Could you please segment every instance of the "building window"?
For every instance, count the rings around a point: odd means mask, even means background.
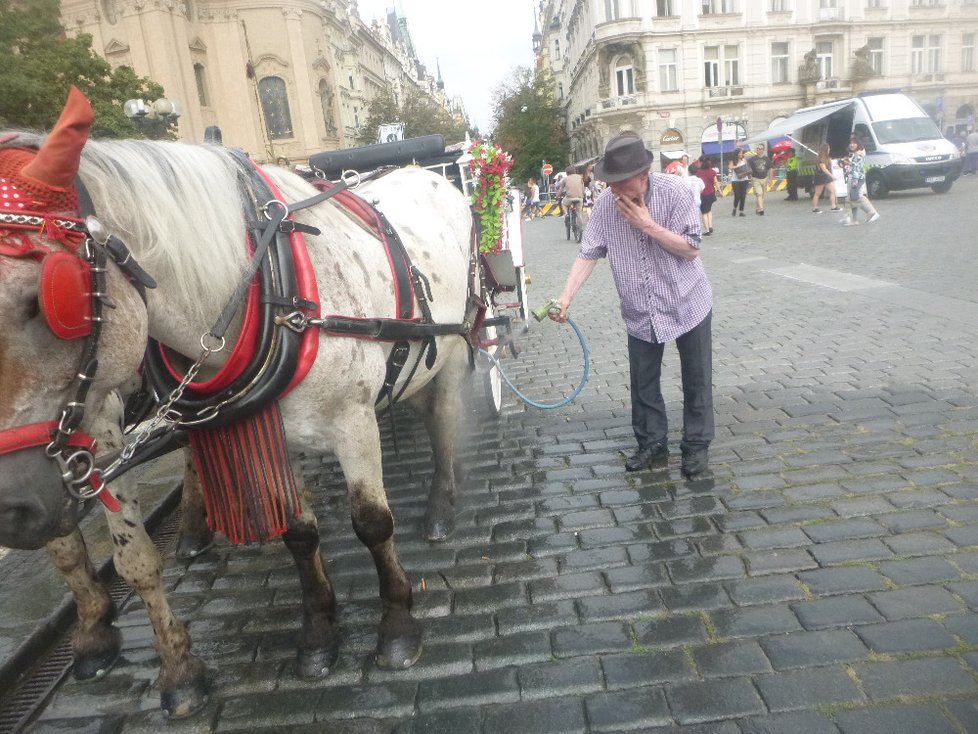
[[[656,16],[661,17],[665,17],[677,15],[675,5],[678,0],[656,0]]]
[[[788,0],[770,0],[770,12],[783,12],[789,10],[788,4]]]
[[[876,74],[882,76],[883,74],[883,47],[884,39],[881,37],[873,37],[866,40],[869,52],[869,62]]]
[[[199,104],[203,107],[210,106],[204,66],[200,63],[195,63],[193,66],[195,80]]]
[[[634,94],[635,90],[634,83],[634,71],[632,65],[621,65],[616,67],[615,74],[617,93],[618,97]]]
[[[867,8],[880,8],[884,7],[884,0],[867,0],[866,5]]]
[[[605,19],[608,21],[617,20],[620,16],[619,0],[604,0],[605,14]]]
[[[732,13],[736,12],[736,0],[702,0],[702,15]]]
[[[966,72],[975,71],[975,57],[976,33],[967,33],[962,35],[962,47],[961,70]]]
[[[291,138],[293,134],[286,84],[283,79],[273,76],[261,78],[258,85],[259,97],[261,101],[262,110],[269,136],[272,139]]]
[[[785,83],[789,81],[789,44],[786,42],[774,42],[771,46],[771,79],[772,83],[777,84]]]
[[[704,81],[706,87],[735,86],[740,84],[739,73],[739,50],[737,45],[728,45],[724,46],[709,46],[704,48]]]
[[[558,61],[561,57],[560,52],[560,44],[559,39],[554,39],[554,59]]]
[[[659,87],[661,92],[678,90],[678,75],[677,54],[676,49],[660,49],[658,53],[659,65]]]
[[[911,5],[913,7],[919,7],[941,5],[944,3],[944,0],[912,0]]]
[[[832,9],[836,8],[836,0],[819,0],[819,9]]]
[[[833,63],[834,47],[834,42],[830,41],[820,41],[816,43],[816,56],[821,79],[825,80],[834,78],[834,67]]]
[[[911,70],[915,74],[940,72],[941,52],[941,36],[936,35],[918,35],[912,37]]]

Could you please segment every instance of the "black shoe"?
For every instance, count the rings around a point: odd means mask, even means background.
[[[641,447],[631,456],[626,459],[625,466],[626,471],[631,472],[643,470],[648,468],[655,462],[668,457],[669,454],[667,444],[661,441],[646,447]]]
[[[741,217],[745,217],[746,216],[744,212],[742,211],[740,211],[739,214]]]
[[[690,478],[698,476],[704,473],[708,470],[708,448],[695,448],[693,449],[684,449],[682,453],[681,473],[685,477]]]

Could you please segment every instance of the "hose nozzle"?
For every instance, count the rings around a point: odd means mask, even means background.
[[[549,314],[555,312],[559,313],[561,311],[561,307],[555,300],[551,299],[545,303],[535,308],[532,312],[535,319],[539,322],[547,318]]]

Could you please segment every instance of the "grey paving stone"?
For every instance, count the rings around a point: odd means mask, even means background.
[[[642,589],[666,586],[671,583],[664,564],[652,565],[630,566],[612,569],[602,572],[608,588],[614,593],[620,593]]]
[[[978,610],[978,582],[960,582],[947,585],[948,590],[955,594],[963,599],[970,609]]]
[[[603,623],[581,624],[574,627],[559,628],[552,631],[552,643],[554,654],[557,658],[628,651],[632,646],[631,633],[627,624],[619,622],[605,622]]]
[[[729,556],[678,560],[667,563],[669,574],[675,583],[680,584],[695,582],[717,581],[744,577],[745,573],[743,564],[739,558]]]
[[[772,712],[780,712],[815,708],[819,706],[858,703],[866,699],[842,666],[827,667],[783,672],[756,676],[755,680],[765,702]]]
[[[321,690],[268,693],[268,694],[255,693],[225,700],[221,712],[219,729],[245,725],[250,727],[263,726],[278,726],[294,724],[312,723],[320,710]],[[413,690],[414,685],[409,684]]]
[[[962,640],[967,645],[978,645],[978,615],[969,613],[959,615],[949,616],[944,619],[944,624],[947,630]]]
[[[776,548],[790,548],[808,545],[810,541],[806,534],[799,527],[774,527],[755,530],[741,531],[740,537],[744,545],[751,550],[760,550]]]
[[[727,608],[732,606],[732,602],[723,586],[717,583],[705,583],[660,588],[659,593],[665,604],[670,611],[677,613]]]
[[[831,630],[827,631],[802,632],[766,637],[760,640],[761,645],[776,670],[811,667],[856,661],[866,657],[868,650],[858,637],[848,630]]]
[[[761,513],[765,520],[772,525],[799,523],[836,517],[837,513],[828,507],[805,505],[799,505],[766,510]]]
[[[633,627],[636,644],[642,647],[652,648],[673,647],[679,645],[684,645],[700,643],[706,640],[707,633],[702,620],[699,616],[673,616],[658,620],[644,620],[633,623]]]
[[[563,574],[550,578],[530,581],[528,585],[529,594],[534,603],[602,594],[607,593],[607,588],[600,573],[593,572],[585,573],[571,573]]]
[[[801,712],[797,713],[787,713],[761,717],[751,717],[740,722],[741,734],[838,734],[838,729],[826,716],[815,712]]]
[[[920,617],[938,614],[952,614],[962,610],[960,602],[944,589],[936,586],[920,586],[891,591],[869,594],[867,599],[889,620],[895,620]]]
[[[947,649],[956,646],[956,642],[940,623],[927,619],[919,619],[855,627],[855,631],[874,652],[887,653],[918,652]]]
[[[933,529],[946,527],[947,523],[945,519],[932,510],[928,509],[910,510],[899,512],[891,512],[876,515],[875,518],[892,532],[897,533],[902,533],[927,529]]]
[[[716,679],[703,682],[682,683],[668,687],[666,694],[676,720],[683,725],[734,718],[766,713],[764,705],[750,681],[742,678],[733,679]]]
[[[799,571],[817,568],[818,564],[812,557],[807,550],[792,550],[791,549],[749,553],[745,554],[744,559],[747,565],[748,573],[752,576]]]
[[[839,596],[839,597],[820,599],[814,601],[798,602],[792,605],[793,610],[802,624],[806,629],[813,630],[878,622],[883,620],[882,615],[861,596]]]
[[[521,695],[524,700],[530,700],[582,694],[601,690],[604,684],[602,668],[597,658],[582,657],[564,660],[544,662],[520,666],[518,670],[518,677]]]
[[[937,707],[933,705],[903,705],[883,708],[871,708],[840,712],[836,717],[836,723],[842,734],[923,734],[959,734]]]
[[[905,696],[952,696],[958,694],[974,694],[978,689],[975,679],[953,658],[939,657],[908,660],[855,664],[853,668],[865,692],[870,698],[879,701]]]
[[[799,582],[792,576],[767,576],[728,582],[726,586],[732,599],[737,605],[743,606],[801,599],[805,598],[805,593]]]
[[[395,734],[482,734],[481,717],[478,713],[468,710],[445,710],[422,714],[417,714],[412,718],[402,722],[395,728]]]
[[[423,713],[445,709],[476,706],[484,704],[501,703],[512,703],[519,700],[519,687],[515,668],[504,668],[486,671],[479,671],[466,675],[422,681],[418,690],[416,699],[418,710]]]
[[[868,518],[845,518],[826,522],[807,524],[803,529],[805,534],[817,543],[828,543],[834,541],[879,537],[885,534],[885,529],[878,523]]]
[[[665,608],[657,592],[652,590],[640,590],[636,591],[582,599],[577,602],[580,619],[585,622],[593,622],[634,619],[651,616],[658,616],[665,612]]]
[[[978,701],[972,697],[965,700],[950,700],[943,703],[944,708],[950,713],[953,720],[966,732],[973,732],[978,731]]]
[[[672,723],[673,719],[661,688],[653,688],[645,691],[640,697],[631,692],[608,692],[593,694],[584,698],[592,731],[597,732],[635,730]]]
[[[840,568],[820,569],[798,573],[799,580],[807,586],[811,592],[817,596],[858,592],[878,591],[886,589],[886,581],[880,574],[873,570],[863,567],[853,567],[849,568]]]
[[[764,635],[800,631],[802,627],[792,609],[787,604],[777,604],[738,609],[719,610],[712,613],[713,625],[719,638],[754,637]]]
[[[635,544],[627,546],[628,556],[632,564],[640,564],[665,562],[692,557],[696,557],[696,548],[689,539],[674,539],[652,543]]]
[[[653,684],[696,679],[697,675],[688,657],[681,648],[661,651],[645,651],[601,656],[601,663],[607,688],[611,690],[640,687]]]
[[[884,538],[884,542],[895,554],[905,556],[935,555],[953,553],[956,546],[944,536],[933,532],[911,532]]]
[[[518,665],[551,659],[551,649],[549,632],[544,630],[517,633],[475,643],[473,647],[474,664],[477,671],[513,665]]]
[[[501,609],[496,614],[499,634],[506,635],[535,630],[549,630],[555,627],[573,625],[579,620],[573,601],[566,600],[551,602],[537,602],[521,607],[513,607]]]
[[[468,589],[457,590],[454,595],[454,612],[465,614],[474,614],[488,612],[493,612],[502,607],[508,607],[525,605],[528,600],[525,586],[521,583],[515,582],[511,583],[491,585]]]
[[[883,560],[893,558],[893,553],[881,540],[868,540],[838,541],[811,546],[810,551],[820,565],[825,566],[847,563]]]
[[[861,497],[845,498],[832,501],[828,504],[839,517],[847,518],[874,515],[878,521],[880,513],[895,515],[901,513],[893,513],[894,507],[882,497],[869,496],[871,497]]]
[[[577,698],[556,698],[540,701],[522,702],[486,707],[482,734],[586,734],[588,727],[582,702]]]
[[[606,569],[628,564],[628,555],[624,547],[607,547],[594,549],[572,551],[562,556],[559,560],[559,572],[563,574]]]
[[[754,641],[736,641],[732,642],[706,645],[692,648],[691,652],[698,668],[704,677],[729,677],[771,672],[771,665],[758,643]]]

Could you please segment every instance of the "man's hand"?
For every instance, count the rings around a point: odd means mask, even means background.
[[[555,308],[553,308],[547,313],[550,320],[560,323],[566,323],[568,318],[567,314],[569,309],[569,304],[565,305],[563,301],[555,301],[554,304]]]
[[[650,213],[644,203],[641,199],[631,199],[616,194],[614,200],[617,208],[622,217],[634,227],[644,234],[650,234],[650,228],[654,227],[655,223]]]

